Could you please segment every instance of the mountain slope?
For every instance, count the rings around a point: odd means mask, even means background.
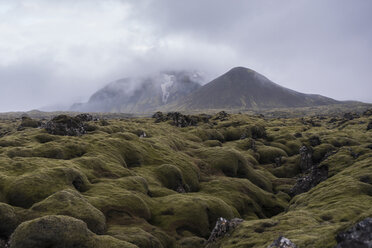
[[[177,109],[191,110],[204,109],[237,109],[235,108],[250,109],[275,108],[282,107],[300,107],[324,105],[339,103],[338,101],[319,95],[305,94],[291,90],[276,84],[260,74],[252,70],[242,67],[236,67],[197,90],[177,103]]]
[[[158,108],[168,103],[171,103],[189,94],[199,88],[202,78],[198,73],[183,71],[167,71],[169,72],[164,72],[144,78],[126,78],[115,81],[107,85],[103,88],[92,95],[87,103],[75,104],[71,107],[71,110],[76,111],[105,112],[144,113],[154,111]]]

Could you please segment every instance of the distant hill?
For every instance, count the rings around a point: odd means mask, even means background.
[[[154,111],[163,106],[169,103],[172,103],[180,99],[198,89],[201,85],[202,79],[201,75],[195,72],[183,71],[167,71],[158,74],[143,78],[126,78],[115,81],[107,85],[92,95],[87,103],[81,103],[75,104],[69,109],[73,111],[96,112],[111,112],[134,113],[142,113]]]
[[[336,100],[319,95],[301,93],[281,86],[274,83],[262,75],[250,69],[242,67],[235,67],[226,73],[203,86],[178,102],[175,108],[181,110],[221,109],[258,109],[277,108],[304,107],[326,105],[339,103]]]

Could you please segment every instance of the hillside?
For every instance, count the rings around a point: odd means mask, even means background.
[[[346,238],[336,240],[337,235],[372,216],[372,110],[360,114],[350,113],[334,116],[311,116],[300,118],[265,118],[261,116],[219,113],[212,116],[205,115],[187,116],[175,113],[166,114],[157,113],[155,118],[98,119],[85,114],[75,117],[59,116],[51,121],[26,118],[0,120],[0,247],[4,248],[7,241],[11,248],[70,247],[104,248],[109,247],[152,248],[252,247],[265,248],[282,235],[300,247],[332,248]],[[224,221],[221,217],[229,221],[228,235],[223,231],[214,229],[215,225]],[[365,224],[358,231],[368,230]]]
[[[126,78],[115,81],[107,85],[92,95],[87,103],[74,104],[71,108],[70,111],[91,112],[108,112],[131,113],[150,113],[167,104],[175,101],[191,93],[201,86],[200,84],[203,80],[201,76],[195,72],[179,71],[169,71],[141,78]]]
[[[242,67],[236,67],[205,85],[182,100],[174,108],[181,110],[219,109],[258,109],[279,108],[302,107],[326,105],[339,103],[336,100],[318,95],[306,94],[300,93],[283,87],[272,82],[262,75],[252,70]]]

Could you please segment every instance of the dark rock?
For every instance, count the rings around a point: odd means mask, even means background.
[[[307,146],[302,146],[299,150],[299,152],[301,157],[300,164],[300,168],[302,172],[304,172],[308,170],[308,169],[312,167],[312,154],[311,150],[306,147]]]
[[[367,126],[367,131],[372,129],[372,121],[370,121]]]
[[[275,163],[275,167],[280,167],[282,164],[282,157],[277,157],[274,159]]]
[[[0,239],[0,248],[9,248],[9,245],[7,241],[5,240]]]
[[[372,109],[369,109],[365,111],[363,113],[364,116],[372,116]]]
[[[86,120],[91,119],[91,116],[82,114],[75,117],[73,117],[65,115],[60,115],[53,118],[53,119],[46,123],[45,127],[44,127],[48,133],[56,135],[71,136],[79,136],[84,134],[87,132],[86,127]]]
[[[357,158],[361,155],[359,153],[355,153],[351,148],[348,148],[349,151],[351,155],[355,160]]]
[[[314,147],[315,146],[317,146],[321,144],[320,138],[317,136],[313,136],[309,138],[309,141],[310,145]]]
[[[343,116],[344,119],[347,120],[352,120],[360,117],[359,114],[355,113],[352,113],[348,112],[350,113],[345,113]]]
[[[367,147],[367,148],[372,149],[372,144],[369,144]]]
[[[294,196],[308,191],[323,181],[325,181],[328,177],[328,166],[325,165],[320,167],[315,165],[315,166],[311,167],[302,177],[298,178],[296,183],[292,189],[290,190],[290,194],[292,197]]]
[[[295,132],[294,137],[298,138],[302,137],[302,134],[300,133],[296,133]]]
[[[266,248],[297,248],[297,246],[288,239],[283,236],[279,236],[277,240],[276,240],[270,245]]]
[[[372,218],[367,218],[362,221],[358,223],[354,226],[348,230],[344,232],[338,234],[336,238],[338,245],[334,248],[371,248],[372,246]]]
[[[235,219],[228,220],[224,218],[220,217],[217,221],[213,230],[212,231],[210,236],[207,242],[212,242],[216,241],[216,239],[221,237],[223,236],[231,230],[235,229],[237,225],[239,225],[244,220],[237,218],[233,218]]]
[[[224,111],[221,111],[217,113],[213,118],[213,120],[218,120],[223,121],[228,120],[229,116],[229,114]]]
[[[327,122],[330,123],[334,123],[338,121],[338,119],[334,117],[332,118]]]
[[[184,115],[178,112],[170,112],[165,115],[161,112],[160,111],[155,113],[151,118],[155,118],[155,123],[157,123],[171,120],[172,121],[172,125],[179,127],[196,126],[199,122],[202,122],[207,123],[211,117],[208,115],[204,115],[206,114],[196,116],[192,115]]]
[[[75,118],[81,120],[79,121],[86,122],[91,121],[93,120],[93,116],[89,114],[85,113],[81,113],[83,114],[80,114],[76,116],[75,117]]]

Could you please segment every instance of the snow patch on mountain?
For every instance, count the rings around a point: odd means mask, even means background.
[[[163,83],[159,86],[161,86],[162,94],[162,101],[165,105],[166,104],[168,99],[170,95],[170,90],[173,85],[175,80],[175,75],[163,74]]]

